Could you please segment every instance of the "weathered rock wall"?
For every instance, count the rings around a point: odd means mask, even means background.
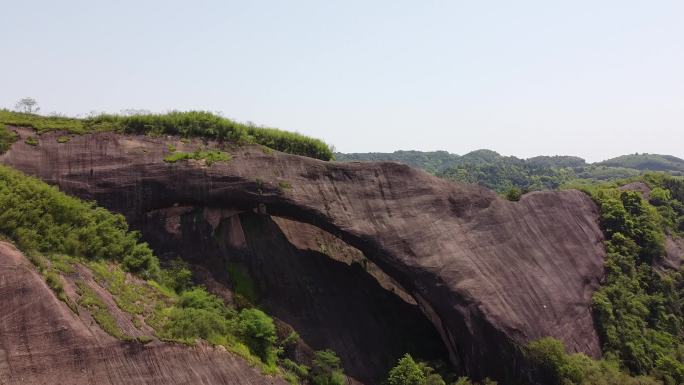
[[[245,361],[225,351],[202,345],[194,347],[156,342],[145,345],[135,342],[121,342],[101,331],[95,323],[88,325],[55,296],[35,269],[17,249],[5,242],[0,242],[0,384],[5,385],[87,385],[127,385],[131,384],[168,385],[182,384],[187,385],[243,385],[288,384],[283,380],[263,375]]]
[[[68,193],[95,200],[106,207],[124,213],[135,226],[145,212],[181,205],[252,210],[312,224],[337,236],[358,249],[416,299],[440,332],[454,362],[476,377],[487,374],[510,379],[520,372],[519,347],[532,339],[548,335],[561,339],[570,349],[598,357],[600,350],[590,308],[591,294],[598,285],[603,271],[602,235],[597,223],[597,208],[589,198],[579,191],[538,192],[525,195],[520,202],[510,202],[481,187],[447,182],[410,167],[394,163],[333,163],[268,151],[255,147],[227,148],[234,159],[208,167],[200,161],[169,163],[163,161],[170,143],[182,152],[203,146],[214,147],[216,143],[184,142],[174,138],[125,137],[109,133],[73,137],[69,143],[57,144],[55,133],[42,135],[36,148],[19,140],[0,161],[59,186]]]

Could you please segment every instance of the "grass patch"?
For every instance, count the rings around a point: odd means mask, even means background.
[[[71,137],[69,136],[61,136],[57,138],[57,142],[62,144],[65,143],[69,142],[71,139]]]
[[[189,153],[187,152],[176,152],[162,159],[166,162],[170,163],[174,163],[183,160],[204,160],[207,165],[210,166],[214,163],[224,161],[228,161],[232,158],[227,152],[217,151],[197,151]]]
[[[330,147],[322,141],[297,133],[236,122],[204,111],[172,112],[165,114],[151,114],[130,116],[112,115],[106,114],[82,119],[21,113],[0,109],[0,122],[12,126],[31,127],[40,133],[50,131],[63,131],[73,134],[81,134],[107,131],[154,136],[169,135],[177,135],[185,138],[198,137],[220,141],[231,141],[241,144],[259,144],[279,151],[326,160],[333,160],[333,153]]]
[[[80,296],[78,304],[87,309],[93,318],[104,331],[118,339],[123,340],[129,340],[132,338],[125,334],[118,325],[116,321],[111,314],[107,306],[94,290],[92,289],[82,281],[76,281],[77,288],[77,292]]]
[[[38,142],[37,138],[33,136],[30,136],[25,139],[25,143],[32,146],[38,146]]]
[[[119,308],[130,315],[133,323],[139,329],[142,325],[140,317],[159,334],[163,331],[168,314],[168,308],[172,307],[176,300],[177,295],[168,289],[162,290],[160,285],[153,285],[146,281],[140,281],[127,277],[126,273],[119,265],[103,261],[85,261],[84,263],[91,269],[97,282],[108,291]]]
[[[74,265],[75,259],[65,255],[50,255],[50,261],[51,267],[55,269],[64,274],[72,274],[75,270]]]

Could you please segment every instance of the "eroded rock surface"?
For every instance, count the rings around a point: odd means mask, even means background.
[[[17,142],[0,161],[58,186],[66,192],[94,200],[108,208],[125,214],[135,227],[145,213],[176,206],[212,207],[267,213],[320,227],[358,249],[416,299],[439,331],[454,363],[476,377],[486,374],[500,378],[513,378],[520,373],[520,345],[545,335],[559,338],[572,350],[598,357],[600,350],[590,311],[591,296],[603,273],[602,235],[597,223],[597,208],[588,197],[579,191],[538,192],[525,195],[520,202],[509,202],[478,186],[451,183],[404,165],[392,163],[346,163],[326,162],[249,147],[227,148],[233,160],[207,166],[201,161],[167,163],[162,160],[169,152],[167,145],[172,144],[180,151],[189,151],[203,146],[216,147],[217,143],[183,142],[176,138],[124,137],[109,133],[73,137],[68,143],[57,143],[58,133],[40,135],[38,147]]]
[[[0,242],[0,385],[21,385],[126,385],[131,384],[244,385],[288,384],[283,380],[263,375],[243,360],[224,351],[203,345],[192,347],[164,343],[156,341],[145,345],[135,342],[122,342],[105,333],[93,322],[87,324],[70,310],[64,303],[58,300],[35,269],[19,251],[8,243]]]

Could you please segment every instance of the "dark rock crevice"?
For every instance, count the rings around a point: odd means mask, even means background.
[[[228,264],[246,267],[249,277],[255,287],[256,298],[249,298],[266,311],[298,332],[304,342],[313,350],[332,349],[341,357],[346,373],[355,380],[368,384],[380,383],[389,370],[404,353],[409,353],[420,359],[448,364],[448,353],[439,335],[417,305],[409,303],[384,287],[367,270],[373,268],[370,263],[364,263],[362,254],[345,259],[340,253],[361,253],[338,241],[333,247],[332,235],[313,230],[308,225],[292,221],[285,221],[265,215],[246,212],[235,214],[238,210],[213,209],[179,206],[149,212],[139,224],[145,239],[163,259],[181,257],[193,265],[196,278],[211,290],[227,299],[232,299],[232,294],[221,293],[221,288],[234,286],[227,268]],[[300,242],[313,242],[323,249],[337,247],[328,254],[303,247]],[[293,234],[298,234],[299,239],[292,239]],[[283,228],[290,233],[288,239]],[[402,290],[394,286],[392,290]]]

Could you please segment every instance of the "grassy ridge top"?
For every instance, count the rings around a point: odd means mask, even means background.
[[[279,151],[325,160],[333,160],[333,153],[329,145],[318,139],[293,132],[241,123],[202,111],[191,111],[185,112],[175,111],[164,114],[152,114],[125,116],[105,114],[82,119],[56,116],[45,116],[21,113],[0,109],[0,124],[34,128],[39,133],[51,131],[65,131],[76,134],[81,134],[110,131],[131,134],[176,135],[187,137],[200,137],[222,141],[231,141],[241,144],[260,144]]]

